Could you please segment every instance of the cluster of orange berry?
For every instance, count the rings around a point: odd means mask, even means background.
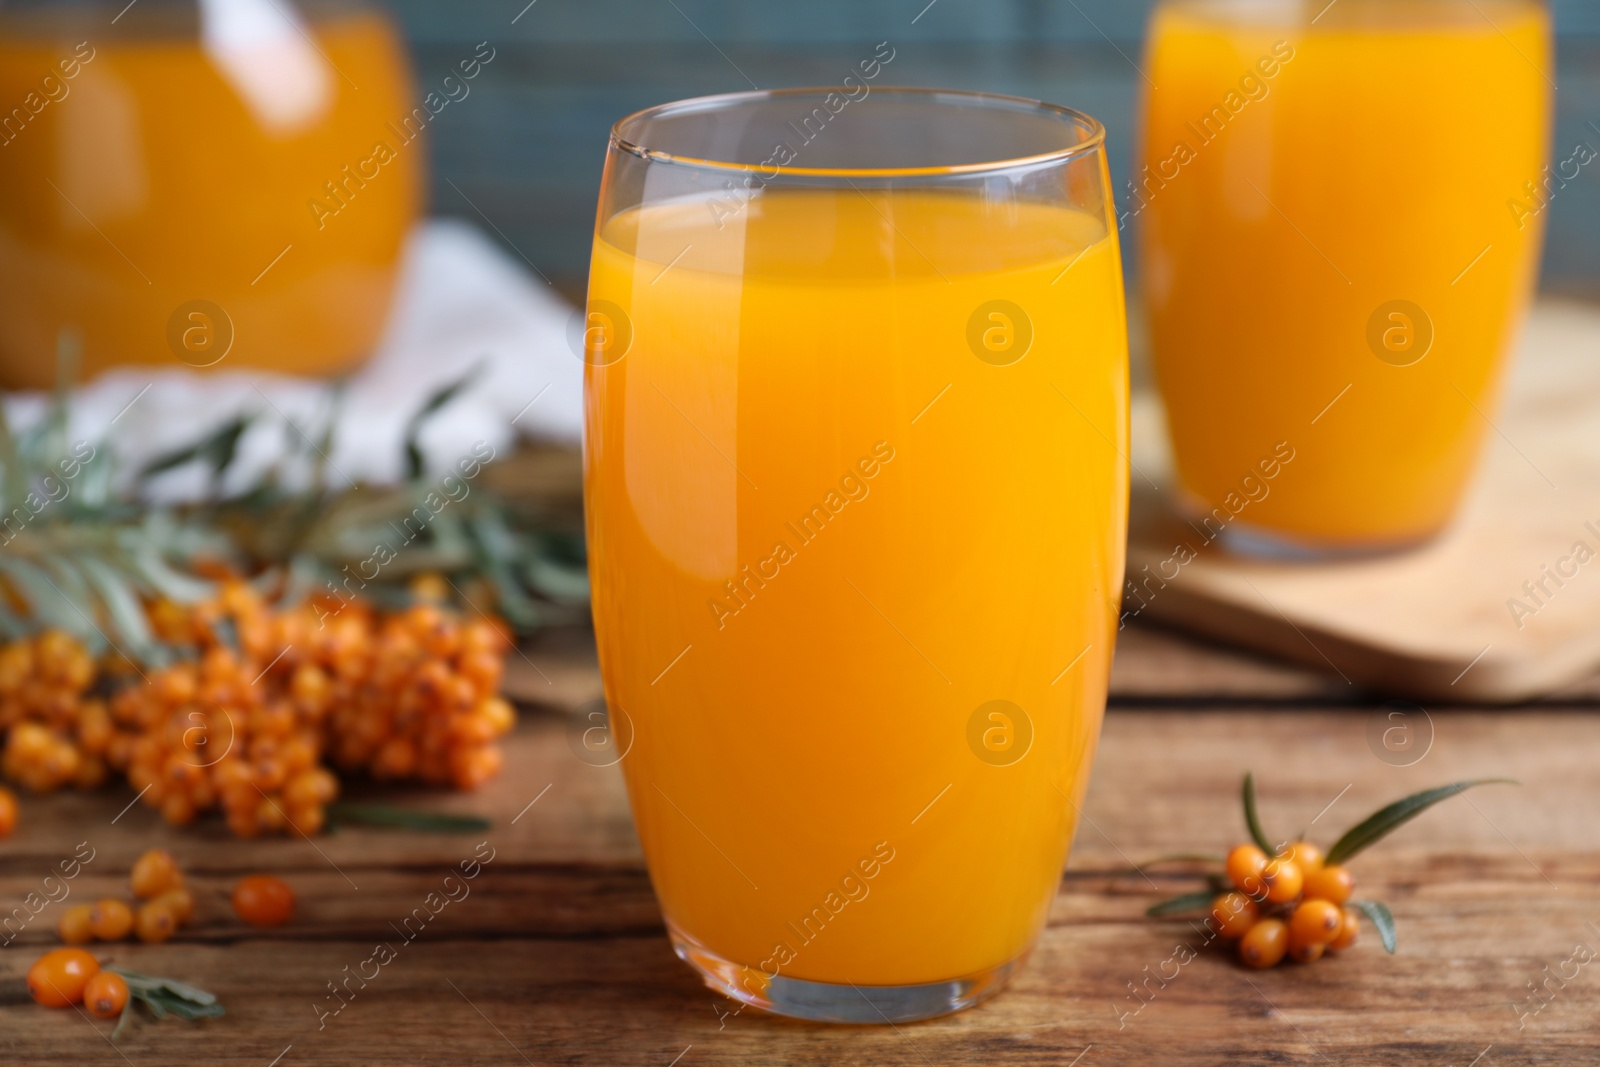
[[[498,739],[514,725],[514,710],[498,693],[510,640],[498,624],[488,620],[464,621],[430,601],[384,616],[366,602],[317,599],[278,609],[242,579],[224,577],[214,598],[191,607],[160,599],[146,606],[153,631],[167,645],[194,650],[191,657],[136,678],[125,663],[96,665],[79,641],[55,630],[0,648],[0,727],[8,728],[0,772],[40,793],[71,784],[92,788],[116,770],[170,823],[182,825],[219,807],[238,837],[293,829],[308,835],[320,829],[339,786],[324,757],[347,772],[465,788],[476,788],[500,770]]]
[[[1286,957],[1301,963],[1314,962],[1327,951],[1339,951],[1355,944],[1358,934],[1358,912],[1345,907],[1355,884],[1346,867],[1325,864],[1322,850],[1301,840],[1270,858],[1261,848],[1249,843],[1236,845],[1226,856],[1225,875],[1236,889],[1218,895],[1211,904],[1210,919],[1219,937],[1237,941],[1240,960],[1252,968],[1272,967]]]
[[[80,945],[95,941],[112,942],[124,940],[132,933],[140,942],[157,943],[168,940],[194,913],[195,899],[186,886],[172,856],[164,850],[152,850],[143,854],[134,864],[130,877],[130,888],[140,903],[136,910],[124,901],[114,898],[102,899],[93,905],[81,904],[68,907],[58,921],[57,933],[66,945]]]
[[[100,961],[82,948],[63,948],[44,953],[28,970],[26,980],[29,993],[36,1002],[46,1007],[61,1008],[82,1004],[89,1014],[101,1019],[114,1019],[121,1015],[129,1000],[130,990],[123,976],[114,971],[102,970]]]
[[[323,827],[326,807],[338,794],[338,779],[322,765],[328,712],[340,694],[321,663],[347,621],[336,616],[328,627],[318,626],[319,602],[276,611],[249,583],[230,578],[222,580],[216,597],[191,608],[162,599],[151,606],[152,627],[165,642],[199,649],[198,659],[178,663],[151,674],[148,686],[126,686],[112,701],[112,718],[135,733],[125,755],[129,783],[172,824],[184,824],[210,808],[221,807],[230,830],[240,838],[290,829],[311,835]],[[120,746],[111,755],[115,766],[125,757]]]
[[[71,783],[89,789],[105,781],[107,769],[100,755],[109,734],[109,720],[104,702],[86,696],[96,676],[95,662],[82,644],[61,631],[53,630],[0,647],[0,729],[8,730],[5,748],[0,757],[0,773],[34,791],[47,792]]]
[[[497,742],[515,723],[513,707],[498,695],[509,641],[497,626],[481,620],[464,623],[426,602],[380,621],[364,611],[333,631],[337,645],[326,650],[327,666],[345,689],[329,718],[330,754],[338,767],[349,772],[364,771],[379,779],[411,779],[464,789],[476,788],[497,774],[503,761]]]

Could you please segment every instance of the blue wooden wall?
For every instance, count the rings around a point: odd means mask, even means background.
[[[655,103],[714,92],[834,82],[877,41],[889,40],[897,50],[885,81],[1013,93],[1073,106],[1095,115],[1108,126],[1112,168],[1119,189],[1129,173],[1142,31],[1152,0],[933,0],[738,0],[400,0],[392,2],[412,45],[420,87],[432,87],[481,40],[498,50],[466,100],[445,110],[433,128],[434,211],[482,222],[485,215],[507,240],[568,292],[581,291],[607,130],[616,117]],[[1600,146],[1600,0],[1553,0],[1559,39],[1556,143],[1564,158],[1579,139]],[[1544,280],[1546,289],[1600,294],[1600,170],[1588,167],[1552,203]]]

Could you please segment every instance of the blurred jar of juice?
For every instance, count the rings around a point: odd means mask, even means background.
[[[1542,3],[1525,0],[1164,0],[1153,16],[1148,46],[1143,168],[1136,175],[1128,210],[1142,230],[1144,288],[1151,317],[1154,370],[1165,402],[1183,505],[1213,535],[1247,548],[1318,553],[1378,550],[1423,541],[1444,527],[1462,496],[1494,411],[1503,365],[1532,292],[1553,175],[1547,164],[1553,71],[1549,17]]]
[[[249,367],[303,375],[332,375],[353,367],[373,348],[389,309],[402,242],[417,214],[424,166],[405,55],[395,28],[381,11],[361,4],[273,0],[122,0],[111,4],[33,0],[0,9],[0,387],[40,387],[53,381],[56,339],[61,329],[75,329],[83,343],[83,369],[90,374],[117,365]]]

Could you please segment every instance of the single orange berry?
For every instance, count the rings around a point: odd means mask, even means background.
[[[1290,959],[1298,963],[1311,963],[1322,957],[1327,947],[1325,943],[1315,942],[1304,942],[1298,941],[1291,936],[1287,954]]]
[[[1269,917],[1254,924],[1241,939],[1239,945],[1240,958],[1248,966],[1259,969],[1274,966],[1283,958],[1288,945],[1288,933],[1286,925],[1279,919]]]
[[[1212,903],[1211,916],[1213,927],[1221,938],[1232,940],[1242,937],[1256,922],[1259,917],[1257,904],[1240,892],[1227,892],[1216,897]]]
[[[151,903],[161,905],[169,908],[180,925],[188,922],[195,910],[195,901],[192,893],[186,887],[179,885],[160,894],[152,899]]]
[[[1354,887],[1353,877],[1346,868],[1336,865],[1323,867],[1305,878],[1304,893],[1309,898],[1329,901],[1335,904],[1342,904],[1350,898]]]
[[[14,830],[18,821],[18,804],[16,796],[10,789],[0,786],[0,839],[8,837]]]
[[[1303,875],[1309,877],[1312,873],[1321,869],[1325,863],[1324,853],[1316,846],[1304,841],[1296,841],[1278,854],[1283,857],[1292,860],[1301,870]]]
[[[129,991],[125,978],[115,972],[102,970],[90,978],[83,990],[84,1005],[89,1014],[102,1019],[111,1019],[119,1017],[128,1001]]]
[[[1269,860],[1262,872],[1261,879],[1266,887],[1265,898],[1269,903],[1285,903],[1293,900],[1300,896],[1304,881],[1304,877],[1298,865],[1291,860],[1280,856]]]
[[[134,932],[139,941],[147,943],[160,943],[169,939],[176,931],[179,925],[176,915],[168,905],[149,901],[140,906],[134,920]]]
[[[109,898],[96,903],[90,912],[90,927],[95,938],[102,941],[120,941],[127,937],[133,926],[133,912],[127,904],[120,900]]]
[[[292,890],[286,883],[274,877],[265,875],[253,875],[243,878],[236,886],[232,895],[233,908],[240,919],[253,926],[270,927],[281,925],[293,917],[295,898]]]
[[[68,945],[79,945],[91,942],[95,936],[92,929],[91,920],[92,906],[85,904],[71,905],[64,911],[58,922],[57,931],[62,942]]]
[[[1340,931],[1328,944],[1328,948],[1333,951],[1341,951],[1352,946],[1357,942],[1359,930],[1358,912],[1354,909],[1344,908],[1342,912],[1342,923]]]
[[[81,1002],[85,985],[101,969],[98,960],[86,950],[79,948],[61,948],[45,953],[29,969],[26,980],[29,993],[36,1002],[44,1006],[57,1008],[68,1007]]]
[[[1289,921],[1292,942],[1299,944],[1325,944],[1332,941],[1341,932],[1344,919],[1343,913],[1339,906],[1326,900],[1309,899],[1300,903],[1294,910]]]
[[[1228,854],[1226,860],[1226,875],[1237,890],[1252,898],[1262,897],[1265,888],[1261,876],[1268,861],[1265,852],[1255,845],[1246,843],[1235,846]]]
[[[161,849],[146,851],[134,864],[130,878],[130,885],[135,896],[144,899],[152,898],[167,890],[181,884],[181,876],[174,859],[168,851]]]

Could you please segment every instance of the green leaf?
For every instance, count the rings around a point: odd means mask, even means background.
[[[1516,779],[1499,777],[1462,781],[1419,792],[1400,799],[1381,809],[1350,829],[1328,850],[1325,859],[1327,865],[1341,864],[1435,804],[1474,786],[1493,783],[1522,784]]]
[[[84,574],[105,607],[109,622],[120,638],[125,651],[137,660],[148,662],[155,657],[155,639],[149,627],[147,615],[134,590],[129,587],[125,577],[105,561],[91,555],[81,555],[78,560]]]
[[[1250,834],[1255,843],[1270,857],[1276,853],[1277,847],[1265,834],[1260,823],[1252,773],[1247,772],[1243,779],[1242,790],[1242,799],[1245,819]]]
[[[1376,929],[1385,950],[1392,955],[1396,950],[1397,942],[1395,922],[1388,908],[1380,902],[1373,900],[1351,900],[1349,904],[1363,912]]]
[[[1178,896],[1151,906],[1145,911],[1148,917],[1163,917],[1169,915],[1198,910],[1209,907],[1217,894],[1208,891],[1195,891]]]
[[[459,378],[435,391],[411,417],[407,423],[404,445],[407,458],[408,480],[417,481],[424,475],[424,459],[419,442],[420,434],[429,419],[458,395],[478,376],[486,361],[480,360]]]
[[[91,633],[85,625],[82,617],[75,612],[67,599],[44,570],[31,561],[15,555],[0,553],[0,571],[9,581],[13,589],[23,600],[33,625],[37,628],[54,627],[87,639]]]
[[[493,825],[489,820],[482,817],[404,808],[379,803],[339,802],[327,807],[327,817],[331,823],[402,829],[442,833],[471,832],[489,829]]]
[[[141,481],[160,473],[181,467],[193,461],[204,461],[210,466],[214,482],[218,484],[236,456],[239,441],[254,419],[254,414],[242,414],[226,422],[209,436],[194,444],[170,452],[150,462],[138,473]]]
[[[217,997],[208,991],[175,979],[149,976],[114,966],[106,968],[121,975],[128,984],[131,999],[136,998],[158,1019],[172,1013],[187,1020],[220,1017],[225,1012]]]

